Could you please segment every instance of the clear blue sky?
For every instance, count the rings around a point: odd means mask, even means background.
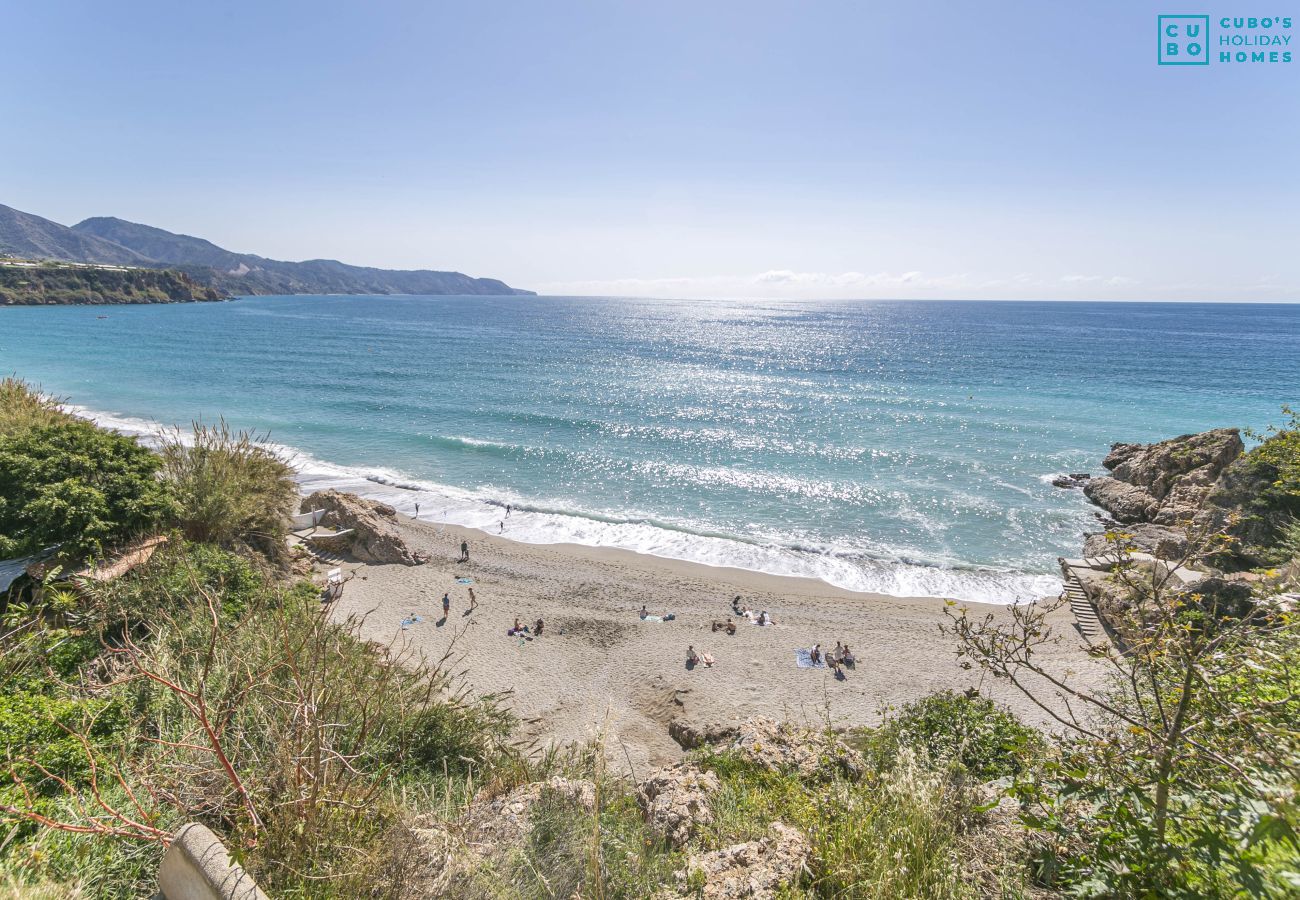
[[[1265,7],[1127,2],[618,2],[175,2],[9,2],[0,13],[4,136],[0,143],[0,202],[69,224],[91,215],[112,215],[210,238],[231,249],[281,258],[333,257],[360,264],[458,269],[545,291],[693,296],[881,296],[1300,299],[1300,46],[1291,65],[1158,67],[1156,13],[1256,14]],[[1300,3],[1266,11],[1294,16],[1300,37]]]

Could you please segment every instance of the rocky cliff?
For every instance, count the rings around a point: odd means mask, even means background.
[[[1231,464],[1241,456],[1244,446],[1237,429],[1217,429],[1198,434],[1186,435],[1149,445],[1122,443],[1114,445],[1102,464],[1112,475],[1089,479],[1083,486],[1084,494],[1122,524],[1149,523],[1166,526],[1184,526],[1192,522],[1217,482]]]
[[[219,290],[199,284],[182,272],[163,269],[126,268],[48,263],[42,264],[7,261],[0,263],[0,305],[62,305],[147,304],[222,300],[226,296]]]

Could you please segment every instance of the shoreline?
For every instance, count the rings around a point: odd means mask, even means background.
[[[733,536],[696,533],[638,520],[605,519],[580,512],[532,508],[525,499],[479,497],[473,491],[411,478],[382,466],[340,465],[289,444],[272,443],[267,445],[293,465],[301,495],[328,487],[395,506],[404,517],[417,502],[427,510],[452,510],[460,521],[422,517],[420,523],[473,528],[486,536],[501,537],[490,531],[507,503],[514,502],[517,521],[526,522],[527,536],[504,538],[526,546],[572,546],[594,551],[618,551],[663,560],[770,577],[809,581],[857,596],[886,597],[927,597],[997,605],[1027,602],[1054,595],[1062,586],[1055,572],[1035,572],[974,565],[954,566],[896,559],[862,560],[775,544],[752,543]],[[103,427],[141,438],[147,445],[159,431],[171,427],[139,416],[106,412],[72,402],[69,410]],[[899,590],[859,589],[835,583],[832,579],[896,582]],[[565,541],[566,536],[589,534],[591,527],[616,530],[596,537],[622,543]],[[667,547],[684,555],[667,555],[648,548]],[[908,590],[935,582],[932,586],[951,590]],[[712,556],[737,559],[735,563],[711,561]],[[805,569],[801,571],[773,572],[772,568]]]
[[[527,544],[464,526],[417,521],[399,513],[398,528],[412,549],[430,554],[423,566],[341,564],[353,576],[329,611],[336,620],[355,619],[362,640],[442,664],[476,695],[502,694],[519,721],[519,739],[524,746],[565,745],[603,738],[611,760],[634,771],[678,760],[683,753],[667,733],[673,719],[699,724],[736,721],[757,715],[810,724],[875,725],[884,711],[937,690],[977,688],[1033,725],[1050,727],[1051,719],[1016,690],[961,666],[953,639],[939,630],[951,605],[942,599],[853,592],[815,580],[662,558],[627,550],[568,544]],[[1100,675],[1067,607],[1048,616],[1063,640],[1043,657],[1062,676],[1091,684]],[[819,643],[828,650],[839,640],[853,648],[859,664],[838,681],[828,669],[797,668],[793,651]],[[751,608],[769,611],[776,624],[763,628],[738,619],[736,635],[711,630],[711,623],[731,616],[731,599],[739,593]],[[522,640],[505,634],[516,617],[528,624],[545,619],[542,637]],[[959,603],[978,616],[1008,617],[1009,605]],[[714,667],[686,667],[687,647],[716,656]],[[654,615],[673,612],[672,622],[641,621],[636,612],[644,603]],[[457,563],[461,539],[470,543],[470,562]],[[449,595],[451,615],[443,620],[441,597]],[[469,610],[468,588],[474,588],[478,606]],[[316,565],[317,579],[333,565]]]

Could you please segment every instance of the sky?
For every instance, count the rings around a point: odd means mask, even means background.
[[[1110,2],[771,2],[767,0],[464,2],[94,2],[1,0],[0,202],[67,224],[108,214],[210,239],[229,249],[283,259],[328,258],[381,267],[453,269],[548,293],[680,297],[1300,300],[1300,46],[1291,64],[1157,66],[1157,13],[1259,14],[1258,4]],[[1300,3],[1290,0],[1267,11],[1296,18],[1291,34],[1300,35]]]

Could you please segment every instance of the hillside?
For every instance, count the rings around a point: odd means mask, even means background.
[[[145,265],[151,261],[139,253],[90,233],[81,233],[44,218],[0,205],[0,253],[22,258],[37,259],[54,259],[78,262],[124,265]]]
[[[185,273],[168,269],[133,268],[129,269],[97,266],[10,261],[0,263],[0,305],[142,304],[222,300],[224,296],[219,290],[198,283]]]
[[[448,294],[493,295],[529,294],[495,279],[475,278],[456,272],[420,270],[391,270],[354,266],[326,259],[289,262],[229,251],[206,240],[112,217],[95,217],[73,226],[73,232],[107,240],[164,264],[185,268],[199,279],[238,294],[360,293],[365,294]]]
[[[530,295],[534,292],[512,288],[498,279],[472,277],[459,272],[424,270],[389,270],[349,265],[335,260],[319,259],[298,262],[282,261],[224,249],[206,240],[112,217],[93,217],[70,227],[31,214],[0,205],[0,254],[23,258],[175,269],[185,272],[196,284],[233,295],[334,293],[343,294]]]

